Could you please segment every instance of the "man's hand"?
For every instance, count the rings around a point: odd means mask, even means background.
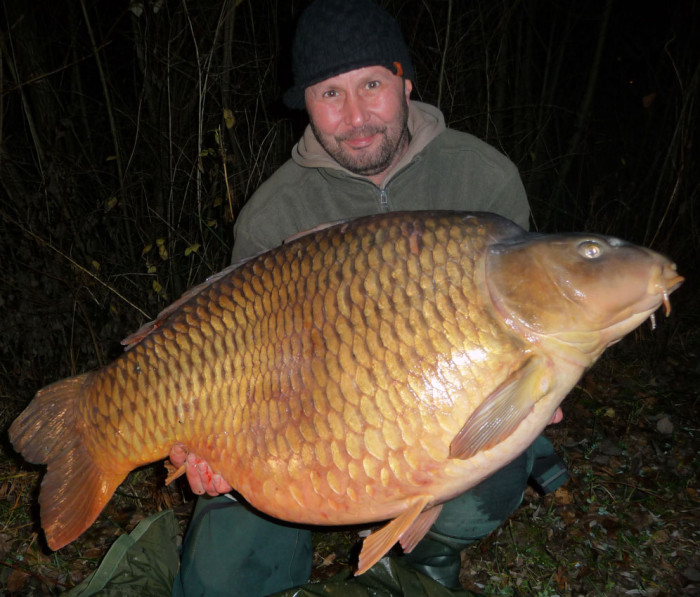
[[[180,443],[175,443],[170,450],[169,459],[176,471],[177,472],[171,473],[166,481],[167,484],[185,472],[189,484],[194,494],[201,495],[205,493],[211,496],[215,496],[232,490],[232,486],[227,483],[219,473],[214,473],[208,463],[208,462],[188,451],[184,445]]]
[[[555,413],[549,422],[548,425],[560,423],[563,419],[563,412],[561,408],[562,407],[558,407],[555,412]]]

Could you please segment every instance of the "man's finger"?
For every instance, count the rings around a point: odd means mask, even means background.
[[[215,474],[213,479],[215,491],[219,494],[228,493],[233,489],[231,485],[219,474]]]
[[[561,422],[563,419],[563,413],[562,408],[558,407],[548,424],[555,424]]]
[[[201,495],[206,493],[203,479],[200,468],[201,459],[192,454],[188,454],[186,463],[187,469],[187,479],[193,492],[197,495]]]
[[[171,447],[169,455],[169,459],[175,468],[179,468],[184,465],[187,457],[188,452],[183,443],[176,443]]]

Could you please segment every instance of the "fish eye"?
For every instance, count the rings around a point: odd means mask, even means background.
[[[580,255],[587,259],[596,259],[602,255],[602,249],[600,245],[597,241],[587,240],[580,243],[577,248]]]

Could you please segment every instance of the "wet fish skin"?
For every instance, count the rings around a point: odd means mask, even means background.
[[[358,570],[364,571],[398,540],[409,550],[429,528],[442,502],[468,489],[521,453],[546,424],[567,392],[607,346],[642,322],[682,281],[669,261],[653,252],[592,235],[552,237],[529,235],[509,221],[494,215],[415,212],[368,217],[318,231],[221,273],[189,293],[133,338],[127,352],[107,367],[44,387],[10,428],[12,444],[28,461],[49,464],[40,495],[42,523],[49,545],[56,550],[74,539],[92,523],[131,469],[165,457],[177,441],[204,459],[254,506],[274,516],[294,522],[331,525],[394,520],[366,540]],[[603,289],[612,279],[625,281],[614,300]],[[606,263],[585,253],[604,251]]]

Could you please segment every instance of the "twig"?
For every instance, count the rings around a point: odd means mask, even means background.
[[[661,496],[659,494],[644,488],[628,483],[619,481],[615,481],[607,478],[604,482],[606,484],[613,485],[617,485],[629,488],[639,492],[647,494],[661,501],[665,502],[669,502],[670,500]],[[607,492],[612,498],[610,491],[601,484],[599,486]],[[624,500],[629,501],[632,494]]]
[[[7,561],[3,560],[0,564],[9,568],[20,571],[37,579],[44,583],[51,584],[62,587],[67,589],[72,588],[72,585],[68,585],[51,578],[41,575],[30,570],[26,568]]]
[[[443,83],[445,72],[445,68],[450,38],[453,2],[452,0],[448,0],[447,17],[447,21],[445,35],[443,52],[442,56],[438,82],[438,86],[437,107],[440,108],[442,95]]]
[[[223,176],[225,184],[231,220],[232,222],[234,219],[234,215],[232,205],[232,194],[228,178],[226,162],[226,152],[221,135],[221,126],[219,125],[216,132],[216,138],[218,142],[220,154],[222,162]]]
[[[105,363],[99,345],[97,338],[89,317],[82,302],[76,299],[77,305],[84,319],[87,328],[93,343],[93,345],[98,362],[99,366],[103,367]]]
[[[0,215],[9,222],[15,225],[39,243],[53,250],[79,270],[92,278],[141,314],[148,319],[153,319],[148,314],[121,294],[114,288],[102,280],[93,273],[78,263],[59,249],[33,232],[11,218],[4,212],[4,211],[0,211]]]
[[[114,155],[117,171],[120,197],[122,201],[122,207],[125,200],[124,185],[124,172],[115,119],[108,85],[100,54],[99,48],[96,41],[84,0],[81,0],[80,3],[91,44],[102,87],[112,140],[115,155]],[[133,262],[134,259],[134,252],[130,229],[125,220],[124,227],[124,231],[127,238],[126,248]]]
[[[27,78],[21,81],[16,81],[13,85],[3,88],[0,98],[11,93],[22,90],[22,88],[32,85],[45,79],[65,71],[84,62],[89,59],[94,57],[94,54],[88,54],[75,59],[54,69],[45,71]],[[95,48],[99,51],[111,45],[112,41],[106,41]]]
[[[681,184],[685,172],[685,147],[689,144],[688,133],[692,128],[692,119],[691,115],[694,104],[695,91],[700,75],[700,65],[695,70],[689,86],[689,91],[682,96],[682,103],[671,140],[660,173],[652,200],[652,206],[649,212],[650,216],[647,222],[647,228],[644,239],[647,246],[653,247],[669,213],[671,206],[678,197]],[[654,233],[650,240],[647,240],[651,233],[651,226],[656,204],[662,189],[666,185],[663,174],[669,168],[673,163],[677,172],[676,179],[670,194],[666,201],[666,206]],[[665,44],[664,51],[668,56],[678,81],[679,88],[683,91],[683,82],[675,62],[668,49],[670,41]]]
[[[25,116],[38,161],[38,166],[43,182],[44,178],[44,153],[42,148],[32,110],[23,87],[19,86],[18,88]],[[0,52],[8,57],[5,61],[12,76],[17,85],[20,79],[20,74],[17,69],[17,62],[15,59],[14,45],[11,34],[12,27],[7,27],[7,38],[9,42],[11,51],[5,48],[4,39],[4,34],[0,38]]]

